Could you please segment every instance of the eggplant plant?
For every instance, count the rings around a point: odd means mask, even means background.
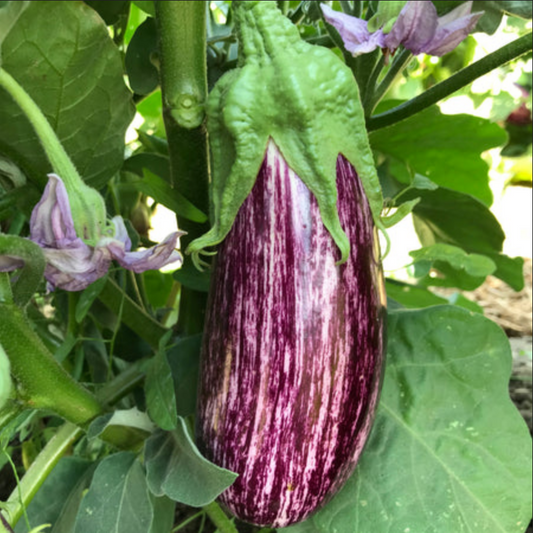
[[[492,274],[518,291],[524,289],[523,260],[503,254],[504,231],[490,209],[493,199],[486,154],[530,150],[527,128],[508,137],[500,123],[522,105],[531,83],[531,7],[529,2],[379,2],[241,1],[96,2],[88,1],[0,1],[0,532],[110,533],[230,532],[287,533],[484,532],[525,533],[531,517],[531,441],[527,427],[508,395],[512,358],[506,333],[465,296],[447,298],[448,290],[473,291]],[[465,114],[444,115],[439,105],[457,92],[478,102],[470,84],[493,71],[512,78],[523,86],[517,98],[511,87],[483,96],[493,110],[486,118]],[[421,247],[411,251],[410,281],[395,279],[386,258],[404,245],[387,231],[408,216],[413,222]],[[508,44],[481,54],[477,41],[494,43],[504,33]]]

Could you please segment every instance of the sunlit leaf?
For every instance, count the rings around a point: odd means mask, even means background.
[[[488,205],[492,203],[492,194],[489,185],[488,173],[489,167],[481,157],[482,152],[505,143],[506,135],[503,129],[487,120],[469,115],[443,115],[435,105],[417,115],[386,128],[371,133],[370,138],[372,148],[406,163],[410,169],[430,179],[438,185],[460,192],[470,194]]]

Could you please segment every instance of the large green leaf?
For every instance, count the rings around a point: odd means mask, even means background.
[[[120,452],[104,459],[96,469],[91,485],[81,504],[73,533],[150,533],[153,517],[153,511],[152,502],[148,491],[143,468],[136,459],[135,455],[127,452]]]
[[[51,524],[54,533],[60,530],[59,522],[64,522],[68,513],[71,508],[77,509],[82,496],[78,486],[82,491],[89,483],[90,477],[86,476],[92,463],[86,460],[75,457],[66,457],[60,460],[33,499],[27,509],[27,513],[30,525],[33,528],[43,524]],[[15,527],[15,533],[28,533],[25,520],[20,520]],[[53,499],[49,496],[53,494]]]
[[[165,495],[175,501],[195,507],[201,507],[211,502],[235,481],[237,475],[210,462],[201,455],[189,435],[184,419],[180,417],[177,429],[172,432],[157,432],[146,441],[145,450],[145,458],[148,484],[152,493],[157,496]]]
[[[4,39],[8,34],[12,27],[16,22],[22,12],[29,6],[30,2],[28,1],[8,1],[0,3],[0,67],[2,64],[2,43]]]
[[[443,115],[435,105],[411,118],[372,133],[370,137],[372,148],[384,154],[390,155],[407,164],[410,169],[429,178],[439,185],[461,192],[471,194],[489,206],[492,201],[492,194],[489,185],[488,173],[489,167],[481,157],[481,153],[491,148],[502,145],[506,142],[506,135],[503,129],[487,120],[469,115]]]
[[[121,166],[124,152],[124,135],[134,113],[131,95],[124,82],[121,54],[111,39],[105,24],[93,10],[82,2],[45,1],[32,3],[20,16],[3,43],[3,66],[26,90],[45,114],[81,174],[90,185],[99,187],[106,183]],[[28,121],[13,101],[4,92],[0,92],[0,150],[24,169],[31,179],[42,186],[46,184],[46,174],[52,169]]]
[[[500,225],[495,217],[483,203],[468,195],[462,194],[443,188],[433,191],[425,191],[419,190],[407,193],[408,198],[411,194],[422,200],[414,207],[413,214],[414,225],[419,238],[423,246],[430,246],[436,243],[448,244],[462,248],[465,252],[485,255],[495,262],[497,269],[493,274],[507,283],[516,290],[520,290],[524,287],[523,270],[523,260],[519,258],[509,258],[501,253],[505,235]]]
[[[287,533],[403,533],[524,533],[531,515],[531,441],[527,427],[509,397],[507,388],[512,368],[512,356],[507,338],[498,326],[480,315],[449,306],[439,306],[417,311],[397,311],[389,315],[389,339],[388,361],[381,401],[371,438],[355,473],[341,492],[323,509],[303,524],[286,529]]]

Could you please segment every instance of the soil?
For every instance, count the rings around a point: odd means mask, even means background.
[[[500,325],[508,335],[513,353],[513,371],[509,386],[510,395],[532,432],[532,323],[532,264],[530,259],[525,262],[525,271],[526,287],[520,292],[515,292],[505,284],[496,278],[489,278],[483,286],[471,293],[464,294],[483,306],[486,316]],[[0,501],[6,500],[15,485],[15,481],[10,466],[6,465],[0,472]],[[193,509],[178,505],[176,511],[176,524],[181,523],[197,512]],[[255,533],[261,529],[238,522],[237,526],[239,533]],[[199,526],[199,522],[195,521],[179,531],[182,533],[197,533]],[[216,530],[207,520],[203,533],[212,533]],[[531,523],[526,533],[533,533],[533,522]]]

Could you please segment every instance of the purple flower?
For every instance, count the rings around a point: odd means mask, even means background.
[[[320,5],[326,21],[338,30],[347,50],[355,56],[370,52],[379,47],[394,53],[401,44],[416,55],[422,53],[437,56],[441,56],[453,50],[472,31],[483,12],[471,13],[472,1],[467,2],[459,6],[444,16],[439,17],[433,2],[426,0],[421,1],[408,1],[392,24],[388,23],[373,32],[369,30],[367,21],[335,11],[326,5]]]
[[[30,238],[42,248],[46,261],[45,277],[53,289],[58,287],[68,291],[81,291],[97,279],[105,275],[113,259],[122,266],[137,273],[152,269],[158,269],[167,264],[182,261],[182,256],[175,249],[178,237],[184,232],[174,232],[159,244],[147,250],[131,252],[131,242],[121,217],[114,217],[108,227],[91,242],[87,243],[76,235],[73,217],[66,188],[61,178],[54,174],[49,174],[49,181],[39,202],[33,210],[30,222]]]

